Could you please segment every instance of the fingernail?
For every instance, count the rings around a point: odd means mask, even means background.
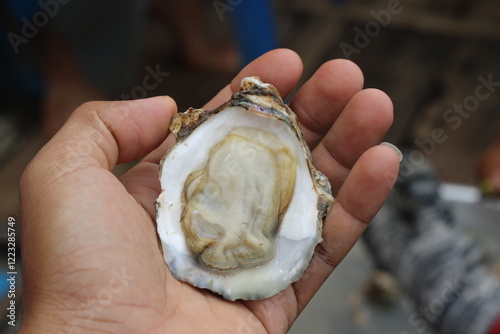
[[[403,155],[401,151],[394,145],[388,142],[383,142],[379,145],[381,145],[389,147],[395,151],[399,158],[399,162],[401,162],[403,158]]]

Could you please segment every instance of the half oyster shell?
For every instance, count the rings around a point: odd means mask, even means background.
[[[296,116],[283,102],[278,92],[272,85],[263,83],[256,76],[242,79],[240,92],[233,94],[231,100],[214,110],[190,109],[174,116],[170,128],[178,141],[163,158],[160,167],[161,194],[156,202],[158,233],[162,243],[165,260],[171,272],[177,279],[217,293],[229,300],[243,299],[252,300],[263,299],[278,293],[300,278],[312,258],[315,247],[321,240],[322,220],[330,209],[333,199],[327,178],[313,167],[310,152],[301,132]]]

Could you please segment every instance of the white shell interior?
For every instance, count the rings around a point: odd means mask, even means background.
[[[206,121],[197,128],[183,141],[174,146],[164,159],[160,177],[162,192],[157,201],[157,217],[158,231],[163,247],[165,259],[173,275],[178,279],[188,282],[197,287],[209,289],[222,295],[228,300],[243,299],[262,299],[276,294],[298,279],[310,262],[315,246],[321,239],[321,229],[318,225],[318,195],[315,191],[301,142],[285,122],[248,111],[241,107],[231,107]],[[227,273],[211,271],[200,265],[186,243],[180,223],[183,207],[182,194],[185,181],[189,174],[206,163],[211,147],[222,140],[233,128],[240,126],[251,127],[270,131],[284,141],[295,154],[297,161],[297,176],[295,192],[287,211],[282,220],[276,239],[276,253],[270,261],[260,266],[245,268]]]

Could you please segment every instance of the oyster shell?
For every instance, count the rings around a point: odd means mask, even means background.
[[[211,290],[230,300],[243,299],[263,299],[278,293],[300,278],[312,258],[315,246],[321,241],[322,220],[330,208],[333,200],[328,179],[314,168],[310,152],[303,138],[296,116],[283,102],[278,92],[272,85],[263,83],[256,76],[242,79],[241,91],[233,95],[231,100],[214,110],[190,109],[174,116],[170,128],[178,141],[163,158],[160,165],[160,178],[162,191],[156,202],[157,214],[157,227],[163,248],[165,261],[174,277],[198,287]]]

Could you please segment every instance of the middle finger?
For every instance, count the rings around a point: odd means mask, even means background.
[[[362,89],[363,83],[363,76],[361,71],[355,64],[350,61],[342,59],[336,59],[328,62],[322,65],[316,72],[300,89],[291,101],[290,107],[296,113],[301,125],[305,139],[311,150],[317,145],[330,128],[349,101],[354,95]]]

